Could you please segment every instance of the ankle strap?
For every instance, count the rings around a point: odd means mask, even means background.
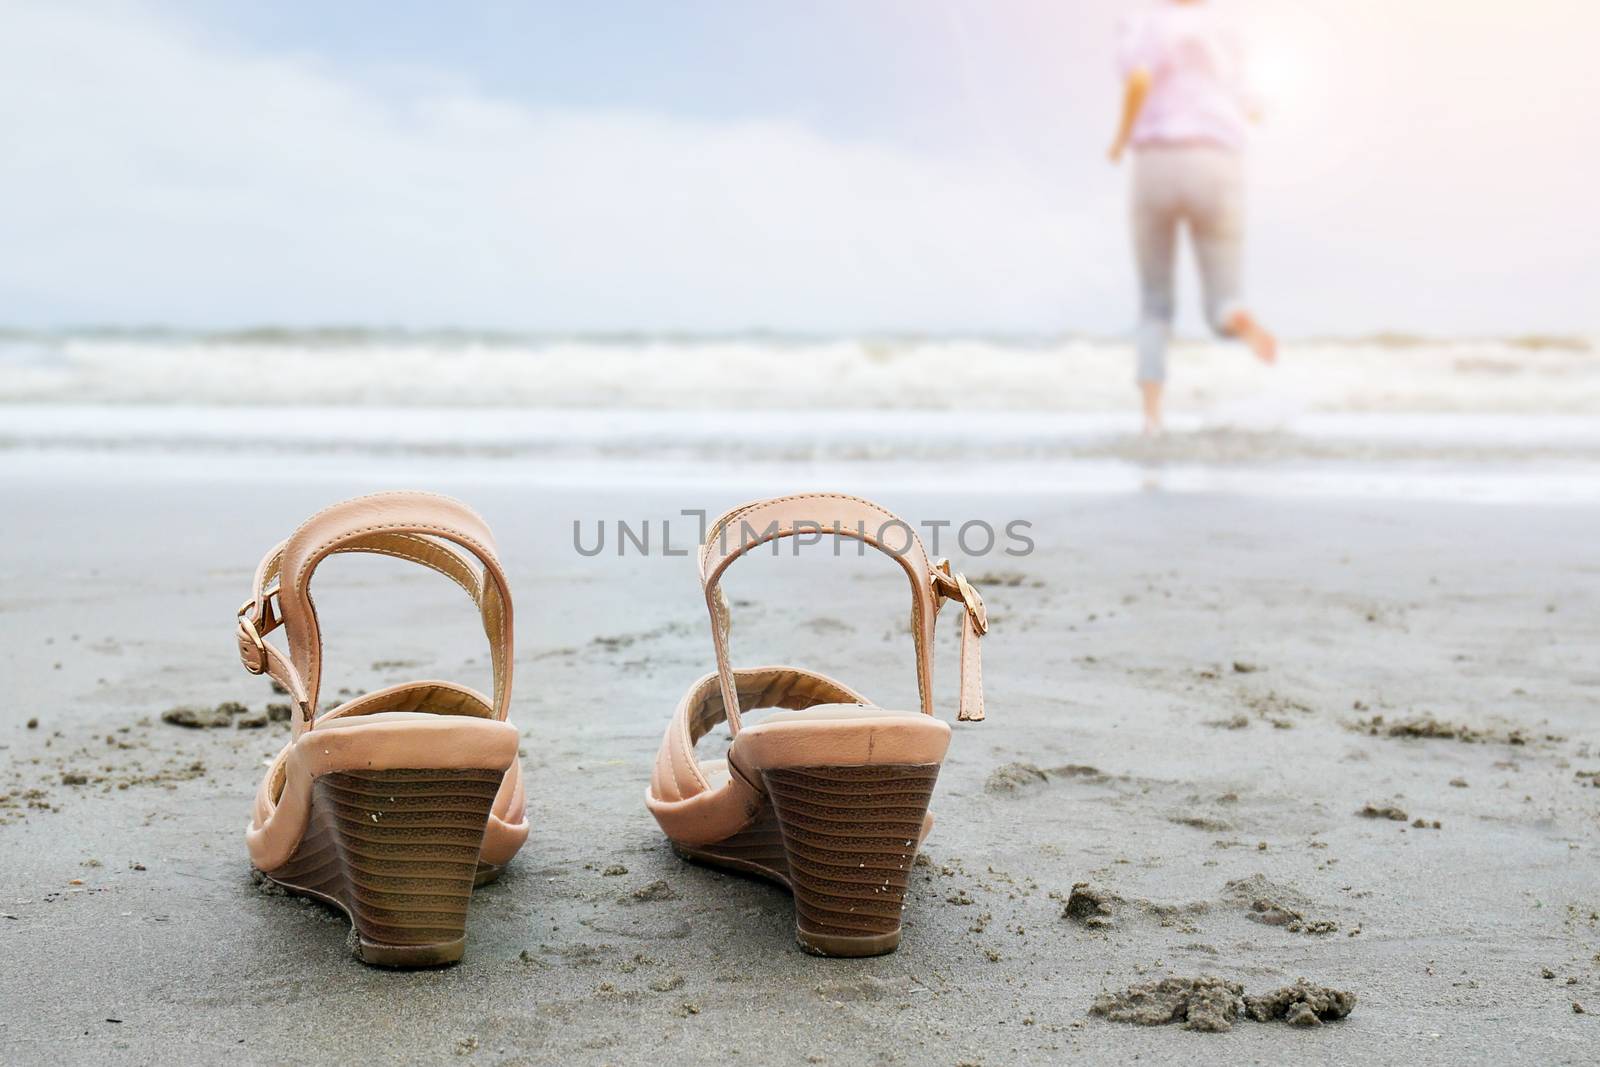
[[[721,576],[734,561],[760,545],[788,536],[843,537],[862,541],[897,560],[908,576],[912,593],[911,627],[914,641],[919,699],[923,713],[934,715],[932,654],[937,614],[947,599],[963,603],[960,721],[978,721],[984,719],[980,641],[988,626],[982,599],[965,577],[951,572],[948,560],[932,565],[914,528],[891,512],[865,499],[839,494],[802,494],[754,502],[728,511],[709,527],[699,557],[701,577],[710,614],[719,675],[730,729],[736,734],[740,727],[738,692],[727,643],[732,618],[720,587]]]
[[[252,597],[237,612],[236,634],[241,660],[247,672],[269,675],[288,691],[299,709],[293,725],[296,736],[314,723],[321,680],[321,630],[309,590],[312,574],[323,559],[335,553],[358,552],[386,555],[421,563],[453,580],[477,603],[491,648],[494,693],[490,702],[498,719],[505,720],[509,709],[513,652],[513,620],[509,588],[486,523],[466,505],[445,496],[418,492],[385,492],[343,501],[312,516],[295,533],[268,552],[255,573]],[[290,643],[287,657],[264,639],[280,626],[286,627]]]

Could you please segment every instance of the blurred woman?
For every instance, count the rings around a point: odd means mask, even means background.
[[[1207,322],[1220,335],[1241,340],[1266,364],[1276,361],[1276,340],[1243,305],[1240,288],[1244,191],[1243,154],[1253,110],[1245,88],[1242,50],[1230,24],[1205,0],[1161,0],[1158,6],[1129,18],[1123,25],[1118,60],[1125,87],[1121,118],[1109,155],[1114,164],[1133,148],[1132,222],[1141,293],[1137,378],[1142,394],[1146,433],[1160,431],[1168,345],[1175,310],[1174,273],[1179,226],[1187,228],[1199,269]]]

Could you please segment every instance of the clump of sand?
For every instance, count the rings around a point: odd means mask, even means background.
[[[1514,728],[1503,733],[1440,720],[1431,715],[1426,714],[1388,723],[1382,714],[1355,720],[1349,728],[1371,735],[1394,738],[1446,739],[1467,743],[1495,742],[1518,746],[1527,745],[1530,739],[1522,730]]]
[[[1098,995],[1090,1008],[1090,1013],[1114,1021],[1146,1026],[1181,1023],[1184,1029],[1206,1032],[1228,1032],[1244,1009],[1243,990],[1241,984],[1212,977],[1166,978],[1154,983],[1136,985],[1120,992]]]
[[[1001,795],[1019,793],[1047,783],[1053,778],[1062,779],[1079,779],[1094,785],[1109,781],[1109,776],[1094,766],[1074,764],[1045,768],[1026,762],[1012,762],[997,767],[989,774],[984,787],[986,792]]]
[[[1047,773],[1036,765],[1020,762],[1014,762],[997,767],[989,776],[984,787],[985,791],[992,794],[1002,794],[1013,793],[1046,783],[1048,779]]]
[[[192,729],[208,729],[227,728],[234,725],[234,720],[242,716],[249,718],[249,709],[241,703],[228,701],[211,708],[187,705],[177,706],[164,711],[160,716],[162,721],[171,725]],[[266,725],[264,716],[260,725]]]
[[[1126,917],[1144,917],[1163,927],[1194,931],[1193,918],[1208,913],[1210,906],[1207,902],[1169,903],[1136,898],[1128,899],[1107,889],[1087,883],[1076,883],[1063,905],[1062,917],[1087,928],[1096,930],[1114,928]]]
[[[273,881],[263,872],[253,866],[250,871],[250,878],[256,890],[264,896],[283,897],[289,896],[288,892],[279,884]]]
[[[1290,932],[1317,935],[1329,934],[1338,931],[1338,924],[1334,920],[1311,918],[1307,913],[1316,907],[1307,897],[1291,887],[1275,883],[1258,873],[1247,878],[1228,881],[1224,888],[1224,898],[1245,910],[1247,918],[1264,925],[1280,927]]]
[[[1147,1026],[1181,1023],[1184,1029],[1206,1032],[1229,1032],[1240,1016],[1263,1023],[1280,1019],[1295,1027],[1319,1027],[1326,1021],[1342,1019],[1351,1014],[1357,1004],[1356,994],[1315,985],[1303,978],[1290,985],[1259,996],[1246,996],[1240,983],[1214,977],[1166,978],[1157,982],[1134,985],[1123,991],[1096,996],[1089,1013],[1115,1021]]]
[[[1391,805],[1379,805],[1368,803],[1355,813],[1362,817],[1372,819],[1385,819],[1393,821],[1403,822],[1409,819],[1409,814],[1397,806]]]
[[[1075,883],[1063,907],[1063,917],[1089,928],[1105,928],[1115,924],[1116,907],[1123,902],[1122,898],[1110,892],[1093,886],[1088,883]]]
[[[1346,1018],[1354,1009],[1358,999],[1354,993],[1314,985],[1302,977],[1293,984],[1261,996],[1245,996],[1245,1012],[1254,1021],[1265,1022],[1281,1019],[1294,1027],[1319,1027],[1326,1021]]]
[[[677,900],[679,896],[675,890],[663,879],[659,879],[635,890],[629,895],[619,898],[620,903],[642,903]]]

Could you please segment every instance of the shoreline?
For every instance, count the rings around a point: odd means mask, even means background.
[[[1285,499],[1424,500],[1542,507],[1600,504],[1600,420],[1586,416],[1406,412],[1178,415],[1170,432],[1154,440],[1140,436],[1132,413],[967,412],[958,419],[938,410],[672,411],[644,409],[297,407],[116,404],[0,404],[0,479],[92,481],[114,470],[122,479],[204,482],[248,469],[244,477],[269,482],[522,485],[553,488],[656,486],[692,493],[714,490],[760,495],[808,485],[858,484],[870,493],[956,490],[980,496],[1028,492],[1085,495],[1167,494]]]
[[[66,447],[57,449],[0,448],[0,483],[59,484],[70,493],[111,477],[129,485],[225,484],[239,471],[251,483],[275,489],[353,485],[377,488],[422,487],[462,493],[481,487],[548,492],[670,490],[695,499],[709,493],[749,499],[807,488],[847,485],[862,495],[957,493],[978,501],[1037,493],[1067,499],[1132,497],[1321,503],[1413,502],[1548,509],[1591,508],[1600,503],[1600,463],[1512,461],[1497,463],[1403,462],[1238,462],[1220,464],[1161,458],[1049,461],[972,460],[916,463],[888,460],[747,460],[457,456],[406,453],[290,452],[210,450],[191,454],[155,449]]]

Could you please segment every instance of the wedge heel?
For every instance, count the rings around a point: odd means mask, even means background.
[[[324,773],[312,783],[312,817],[305,837],[285,865],[264,874],[289,891],[318,898],[345,911],[353,925],[352,951],[361,960],[372,965],[410,968],[449,965],[462,958],[468,910],[474,886],[499,871],[495,867],[481,872],[479,859],[488,819],[505,772],[479,769],[397,769]]]
[[[939,764],[788,768],[767,770],[763,777],[780,833],[789,884],[795,900],[797,941],[805,950],[821,956],[862,957],[892,952],[899,944],[906,894]]]

